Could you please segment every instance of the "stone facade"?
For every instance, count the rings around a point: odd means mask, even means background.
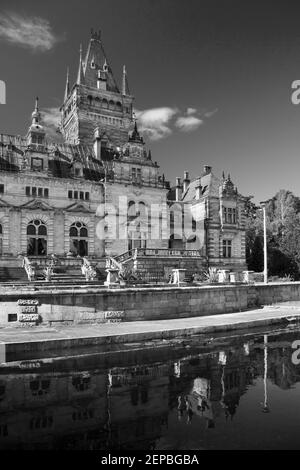
[[[179,266],[178,261],[185,249],[196,253],[195,270],[210,266],[232,269],[245,267],[245,229],[243,211],[244,199],[237,191],[229,177],[221,179],[216,178],[207,166],[200,176],[191,181],[186,171],[182,185],[179,178],[173,189],[160,173],[158,164],[152,160],[151,151],[147,150],[133,114],[133,97],[129,90],[126,69],[123,68],[122,85],[119,89],[104,51],[99,33],[93,32],[84,59],[81,50],[76,81],[71,87],[67,76],[64,99],[61,109],[61,121],[60,130],[64,143],[48,143],[37,100],[32,115],[32,122],[25,137],[0,134],[0,251],[3,258],[16,257],[21,253],[33,257],[48,256],[54,254],[61,256],[87,256],[96,258],[113,257],[135,249],[161,250],[172,249],[173,260],[165,263],[168,268]],[[141,262],[147,270],[147,258]]]

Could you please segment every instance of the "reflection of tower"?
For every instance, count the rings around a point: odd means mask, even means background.
[[[219,357],[218,361],[222,368],[221,379],[221,387],[222,393],[220,402],[222,407],[222,408],[226,409],[226,405],[224,401],[225,393],[225,384],[224,380],[226,361],[227,363],[227,357],[226,352],[222,351],[219,352]],[[226,420],[228,416],[228,415],[226,412]]]
[[[268,404],[267,386],[267,382],[268,362],[268,349],[267,351],[268,343],[268,336],[266,335],[264,335],[264,401],[263,405],[262,412],[267,413],[271,412],[270,411]]]

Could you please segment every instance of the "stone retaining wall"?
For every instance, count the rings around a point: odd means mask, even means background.
[[[0,324],[35,325],[38,317],[38,323],[46,324],[63,323],[91,323],[96,322],[149,320],[208,315],[241,311],[263,305],[292,300],[300,300],[300,283],[283,283],[285,284],[254,285],[175,287],[152,287],[144,288],[108,289],[98,288],[80,289],[72,291],[35,291],[12,292],[1,295]],[[115,319],[106,312],[122,312]]]

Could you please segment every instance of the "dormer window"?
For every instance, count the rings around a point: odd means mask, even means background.
[[[83,167],[81,163],[77,162],[76,162],[73,167],[73,175],[78,178],[84,177],[83,176]]]

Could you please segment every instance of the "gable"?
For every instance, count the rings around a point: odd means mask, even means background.
[[[24,208],[32,210],[37,210],[52,211],[55,209],[46,202],[40,199],[36,198],[37,199],[33,199],[18,207],[23,208]]]
[[[88,205],[83,202],[79,201],[78,201],[66,207],[64,210],[70,212],[76,212],[87,213],[91,213],[94,212],[90,210]]]

